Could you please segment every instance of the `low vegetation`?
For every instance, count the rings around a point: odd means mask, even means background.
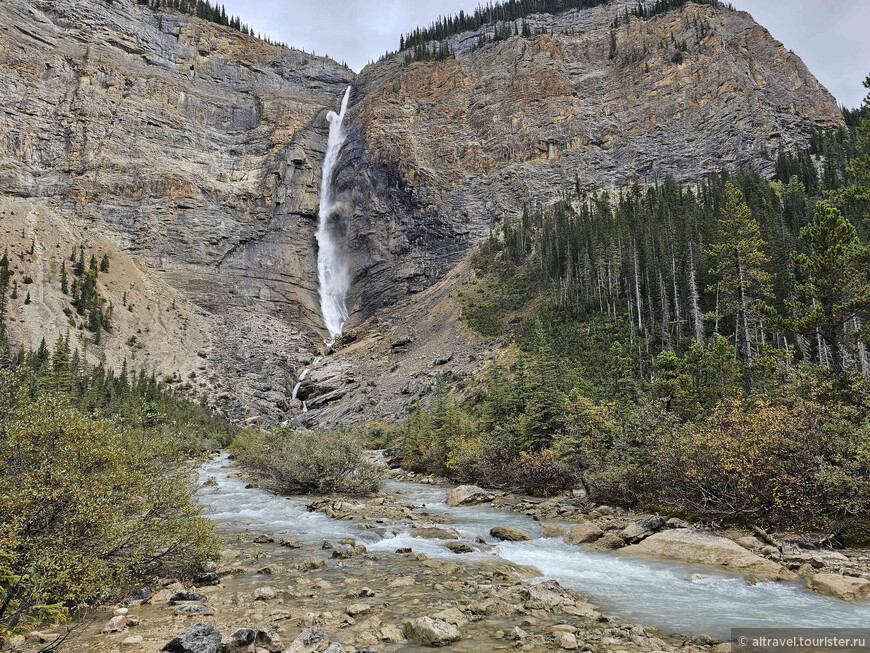
[[[232,427],[203,408],[180,399],[151,376],[86,367],[76,350],[70,354],[68,339],[60,338],[52,352],[44,344],[35,352],[13,352],[0,329],[0,627],[0,643],[49,619],[64,620],[74,608],[113,598],[134,585],[168,573],[185,575],[199,569],[220,551],[209,521],[201,515],[189,480],[189,458],[204,446],[227,445],[233,434]]]
[[[277,491],[283,494],[324,494],[328,493],[367,494],[380,489],[380,479],[376,469],[365,461],[361,439],[350,431],[340,430],[328,432],[297,431],[287,428],[279,428],[268,431],[246,431],[238,435],[230,447],[238,462],[264,479]]]

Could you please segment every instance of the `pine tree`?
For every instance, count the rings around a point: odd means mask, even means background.
[[[733,183],[729,182],[725,186],[726,200],[719,223],[720,240],[709,249],[716,263],[711,272],[719,281],[714,288],[721,297],[717,313],[735,318],[735,345],[744,377],[744,388],[747,395],[752,391],[751,365],[753,356],[750,329],[750,319],[754,306],[754,300],[769,293],[771,276],[764,268],[767,262],[758,222],[754,220],[741,192]]]
[[[808,253],[795,253],[793,257],[795,269],[809,281],[797,287],[805,301],[787,302],[791,316],[782,318],[768,305],[761,307],[780,329],[787,332],[806,335],[814,333],[820,334],[830,351],[834,372],[839,373],[846,371],[841,349],[844,328],[856,319],[866,323],[870,309],[870,248],[860,242],[854,225],[843,217],[839,210],[825,200],[816,205],[813,222],[801,230],[800,239],[808,248]]]

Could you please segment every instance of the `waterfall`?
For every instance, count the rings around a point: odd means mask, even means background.
[[[348,266],[345,256],[329,222],[336,207],[333,197],[333,186],[334,168],[346,134],[342,128],[351,88],[347,88],[342,101],[340,113],[330,111],[327,116],[330,126],[328,142],[322,173],[322,177],[319,216],[319,226],[316,236],[318,244],[318,272],[322,317],[330,338],[328,345],[333,344],[336,336],[341,335],[343,326],[349,316],[345,302],[350,282]]]
[[[292,400],[296,400],[298,391],[300,388],[302,384],[300,380],[299,382],[297,382],[293,389],[292,396]]]

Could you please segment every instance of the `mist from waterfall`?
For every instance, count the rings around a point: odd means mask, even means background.
[[[330,219],[336,208],[333,193],[334,169],[342,146],[346,137],[343,124],[351,89],[349,86],[344,95],[339,114],[331,110],[327,116],[330,126],[328,142],[322,173],[319,219],[319,226],[316,235],[318,246],[318,275],[322,317],[330,338],[328,345],[333,344],[337,335],[341,335],[343,326],[349,316],[345,301],[350,283],[350,278],[346,255],[342,250],[340,242],[330,225]]]

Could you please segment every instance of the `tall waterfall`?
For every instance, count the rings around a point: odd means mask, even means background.
[[[343,326],[349,317],[345,299],[351,282],[345,252],[342,251],[341,244],[329,222],[336,208],[333,196],[333,186],[334,168],[346,136],[343,126],[343,122],[348,103],[351,88],[349,86],[342,100],[340,114],[330,110],[327,116],[330,126],[327,150],[323,164],[319,216],[319,226],[316,236],[318,244],[318,272],[322,317],[330,338],[327,344],[334,344],[335,337],[341,334]]]

